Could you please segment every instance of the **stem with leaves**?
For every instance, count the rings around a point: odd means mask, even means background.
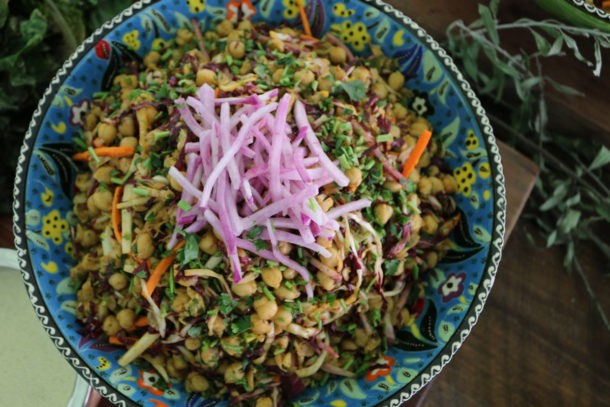
[[[565,249],[564,264],[568,270],[576,270],[597,309],[606,328],[610,331],[610,323],[594,291],[581,267],[576,248],[584,241],[592,242],[610,261],[610,246],[604,242],[610,222],[610,190],[607,186],[610,150],[579,135],[564,135],[555,133],[548,128],[549,115],[545,93],[547,84],[562,94],[585,96],[577,90],[562,84],[544,73],[544,60],[553,57],[572,57],[592,68],[594,76],[599,76],[602,69],[602,49],[610,49],[610,34],[591,29],[575,27],[553,20],[536,21],[524,18],[508,23],[498,23],[498,0],[492,0],[489,5],[479,4],[480,18],[468,25],[461,21],[456,21],[447,28],[447,49],[463,68],[479,94],[492,104],[496,113],[490,117],[501,138],[527,153],[540,167],[540,178],[528,203],[525,215],[534,220],[545,239],[547,247],[560,246]],[[524,30],[532,35],[535,50],[529,54],[523,51],[512,53],[502,46],[500,33],[510,30]],[[593,46],[593,56],[586,57],[579,48],[577,38],[586,38]]]

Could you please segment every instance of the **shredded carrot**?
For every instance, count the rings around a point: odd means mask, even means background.
[[[215,90],[215,98],[218,98],[219,97],[220,89],[217,87]]]
[[[149,295],[152,295],[155,289],[158,285],[160,280],[163,275],[172,264],[177,256],[177,252],[185,243],[185,241],[181,241],[181,242],[177,244],[171,254],[160,261],[154,269],[146,283],[146,287]]]
[[[115,189],[112,204],[112,213],[111,211],[112,219],[112,225],[115,237],[119,243],[122,243],[122,237],[121,232],[119,226],[120,221],[119,210],[117,206],[121,198],[122,194],[122,186],[119,186]]]
[[[113,335],[108,337],[108,342],[113,345],[117,345],[121,346],[125,345],[123,343],[117,336]]]
[[[148,321],[147,316],[141,316],[134,322],[134,326],[137,327],[143,327],[148,326]]]
[[[402,175],[406,178],[408,178],[418,162],[431,138],[432,134],[429,130],[424,130],[419,138],[416,143],[410,155],[405,161],[403,165],[402,171]]]
[[[313,37],[309,23],[308,18],[306,13],[302,2],[304,0],[297,0],[296,2],[300,15],[303,27],[303,30],[306,35],[310,37]]]
[[[111,146],[109,147],[102,147],[94,148],[93,150],[96,155],[100,157],[128,157],[133,155],[136,149],[132,146]],[[73,155],[72,158],[77,161],[88,161],[91,157],[91,153],[88,151],[84,151]]]

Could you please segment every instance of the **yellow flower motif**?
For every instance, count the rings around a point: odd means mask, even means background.
[[[107,370],[111,367],[111,363],[109,360],[102,356],[99,356],[98,359],[98,363],[97,370],[99,370],[103,371]]]
[[[479,177],[483,179],[487,179],[491,174],[490,166],[489,163],[485,162],[481,164],[478,169],[478,173]]]
[[[470,130],[467,135],[465,143],[467,148],[467,149],[471,150],[476,148],[479,147],[479,142],[474,132],[475,131]]]
[[[282,0],[282,4],[283,4],[285,8],[284,13],[284,17],[288,18],[286,19],[291,19],[296,18],[299,14],[299,10],[297,4],[297,0]],[[306,4],[306,0],[300,0],[304,8]]]
[[[487,201],[491,198],[491,191],[487,190],[485,192],[484,190],[483,197],[486,202]]]
[[[336,16],[345,18],[346,17],[352,16],[355,12],[355,10],[353,9],[349,9],[342,3],[338,3],[333,6],[333,12]]]
[[[64,247],[64,251],[72,258],[75,258],[74,248],[72,242],[67,242]]]
[[[404,30],[399,30],[394,34],[393,39],[393,45],[396,46],[403,46],[404,44],[404,37],[403,39]]]
[[[45,186],[45,190],[41,195],[41,199],[43,204],[48,207],[49,205],[50,207],[53,202],[54,198],[54,192]]]
[[[138,37],[139,35],[139,31],[137,30],[132,30],[132,31],[125,33],[122,38],[122,42],[130,48],[136,51],[140,48],[141,44]]]
[[[58,269],[58,264],[53,261],[51,261],[47,263],[42,262],[41,265],[43,269],[47,272],[51,274],[53,274],[57,273]]]
[[[51,238],[53,242],[57,245],[61,244],[63,240],[62,234],[68,230],[68,221],[61,219],[60,215],[58,210],[53,210],[43,218],[42,235],[46,238]]]
[[[476,180],[476,175],[471,163],[467,162],[460,168],[454,169],[454,175],[458,183],[458,191],[462,193],[465,196],[469,196],[472,191],[472,186]]]
[[[167,45],[167,41],[166,41],[161,38],[157,38],[153,40],[151,49],[155,51],[160,51],[166,47]]]
[[[51,127],[56,133],[61,134],[65,133],[67,129],[66,123],[62,121],[58,122],[60,123],[54,124],[52,122]]]
[[[205,8],[206,3],[205,0],[186,0],[186,2],[189,7],[190,12],[196,14],[202,12]]]
[[[344,21],[341,25],[335,24],[331,26],[331,30],[338,34],[338,35],[343,42],[351,45],[357,51],[362,51],[370,41],[370,36],[367,31],[367,27],[361,22],[354,24],[350,21]]]

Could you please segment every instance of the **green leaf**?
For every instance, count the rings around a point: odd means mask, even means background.
[[[588,169],[592,171],[600,168],[610,163],[610,151],[606,146],[602,146],[598,152],[596,156],[590,165]]]
[[[568,192],[568,188],[567,184],[560,184],[554,191],[552,196],[545,201],[540,207],[539,210],[544,212],[556,207],[559,203],[563,202],[565,197],[566,197]]]
[[[186,234],[186,243],[183,250],[184,254],[183,264],[187,264],[191,261],[199,258],[199,242],[197,236],[193,234]]]
[[[479,4],[478,9],[481,18],[484,25],[487,30],[487,34],[494,44],[498,45],[500,41],[499,38],[496,27],[496,23],[493,16],[491,11],[488,7],[483,4]]]
[[[237,305],[237,301],[231,298],[228,294],[224,293],[223,293],[219,296],[218,300],[218,304],[220,312],[225,315],[229,315]]]
[[[234,335],[238,335],[248,330],[251,326],[251,321],[249,316],[242,316],[237,319],[233,322],[232,322],[230,326],[232,334]]]
[[[546,78],[547,82],[556,90],[561,93],[568,95],[575,96],[585,96],[584,93],[583,93],[576,89],[566,85],[561,84],[550,78]]]
[[[558,226],[560,231],[567,234],[571,231],[576,228],[580,219],[582,214],[580,210],[570,209],[565,213],[566,214],[559,219]]]
[[[365,83],[357,79],[347,82],[339,82],[339,88],[346,92],[351,101],[362,101],[366,99],[366,88]]]
[[[9,11],[8,6],[8,1],[10,0],[0,0],[0,27],[1,29],[4,25],[7,19]]]

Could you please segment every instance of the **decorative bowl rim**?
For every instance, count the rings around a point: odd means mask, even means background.
[[[395,407],[402,404],[432,380],[451,359],[464,342],[479,318],[494,282],[500,261],[505,229],[506,197],[503,171],[499,152],[490,123],[482,106],[471,87],[446,51],[422,28],[402,12],[381,0],[359,0],[364,3],[375,7],[413,33],[439,60],[463,93],[482,133],[489,159],[493,182],[494,214],[490,246],[480,283],[463,320],[440,353],[409,383],[376,406],[381,407]],[[80,375],[103,396],[116,405],[125,407],[136,404],[117,390],[105,379],[87,365],[83,359],[61,334],[54,319],[44,301],[28,253],[25,218],[25,181],[36,138],[43,119],[51,104],[52,97],[80,61],[95,44],[127,19],[151,5],[164,0],[140,0],[101,26],[82,43],[76,49],[57,72],[46,89],[33,115],[21,147],[16,173],[13,194],[13,229],[22,277],[34,309],[44,328],[58,350]],[[584,0],[571,0],[576,3]]]
[[[588,14],[597,18],[607,23],[610,23],[610,14],[606,12],[602,9],[596,6],[592,5],[588,3],[584,0],[569,0],[571,3],[583,11],[587,12]]]

